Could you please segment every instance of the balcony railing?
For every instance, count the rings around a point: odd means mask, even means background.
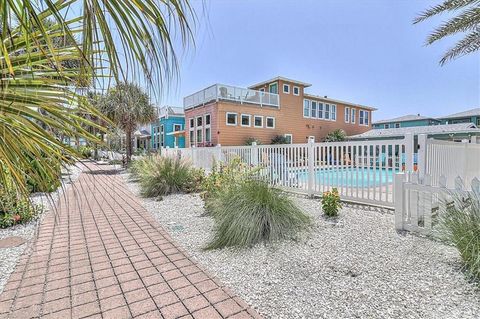
[[[184,108],[185,110],[196,106],[203,105],[209,102],[223,100],[236,102],[242,104],[254,104],[262,106],[260,107],[266,106],[278,108],[280,107],[279,100],[279,95],[277,94],[242,88],[220,84],[216,84],[184,98]]]

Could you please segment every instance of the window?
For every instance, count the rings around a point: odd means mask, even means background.
[[[272,93],[278,94],[278,83],[277,82],[269,84],[269,92]]]
[[[275,128],[275,118],[273,117],[266,117],[266,127],[269,128]]]
[[[286,84],[283,84],[283,93],[289,94],[290,92],[290,85]]]
[[[294,86],[293,89],[293,94],[297,96],[299,95],[300,88],[296,86]]]
[[[263,116],[261,116],[255,115],[254,118],[254,127],[261,128],[263,127]]]
[[[284,134],[285,139],[286,137],[287,144],[292,144],[293,140],[293,138],[292,134]]]
[[[197,128],[199,126],[201,127],[203,124],[203,117],[201,116],[197,116],[199,117],[196,117]]]
[[[194,119],[192,118],[190,119],[190,123],[189,127],[192,128],[194,127]]]
[[[226,116],[226,125],[230,125],[234,126],[237,125],[237,114],[235,113],[228,113],[227,111]]]
[[[344,119],[345,123],[349,123],[350,121],[350,109],[349,107],[345,107],[345,112]]]
[[[210,125],[211,123],[211,118],[210,114],[206,114],[205,117],[205,125]]]
[[[325,104],[325,106],[324,119],[329,120],[330,118],[330,104]]]
[[[480,127],[480,118],[477,118],[477,122],[476,125]]]
[[[332,104],[330,106],[330,119],[334,121],[336,121],[336,105]]]
[[[324,104],[319,102],[318,105],[318,118],[321,119],[324,117]]]
[[[395,123],[395,128],[400,128],[400,123]]]
[[[182,125],[180,124],[173,124],[173,129],[175,132],[183,130],[182,129]]]
[[[309,117],[310,115],[310,101],[306,99],[304,99],[304,107],[303,116],[305,117]]]
[[[195,144],[194,132],[193,128],[191,131],[190,129],[189,141],[190,139],[190,144],[191,146]]]
[[[247,127],[251,127],[250,126],[251,115],[246,114],[242,114],[241,117],[241,126]]]
[[[317,102],[315,101],[311,101],[311,116],[312,118],[316,118],[317,116]]]
[[[265,88],[260,88],[259,92],[260,91],[261,92],[265,92]]]
[[[159,137],[160,145],[163,146],[164,146],[164,127],[163,123],[160,127],[160,132]]]
[[[356,109],[352,108],[351,111],[351,123],[354,124],[355,124],[356,120]]]
[[[212,128],[209,127],[205,128],[205,142],[211,142],[211,129]]]
[[[384,128],[387,129],[389,128],[389,124],[384,124]]]
[[[196,130],[197,134],[197,140],[196,138],[197,143],[201,143],[203,142],[202,129],[200,128]]]
[[[364,125],[368,126],[369,124],[369,112],[364,110],[360,110],[359,113],[359,123],[360,125]]]

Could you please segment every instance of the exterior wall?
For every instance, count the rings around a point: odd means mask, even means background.
[[[211,142],[209,143],[202,142],[199,146],[204,146],[215,145],[219,144],[218,135],[217,116],[217,105],[216,101],[211,103],[203,106],[196,107],[192,109],[185,110],[185,128],[186,146],[189,147],[192,145],[192,141],[190,141],[190,132],[192,128],[190,125],[192,119],[194,119],[194,124],[193,128],[194,132],[194,137],[196,141],[197,128],[195,123],[198,116],[203,116],[203,123],[205,123],[205,115],[210,114],[211,118],[210,130],[211,132]],[[205,141],[205,133],[206,125],[203,125],[202,131],[203,139]]]
[[[156,140],[154,136],[154,128],[162,125],[164,126],[163,139],[163,147],[167,146],[173,148],[175,145],[175,137],[171,135],[166,135],[174,131],[174,124],[181,124],[181,130],[185,130],[185,118],[177,116],[171,116],[167,118],[163,117],[157,121],[151,124],[151,133],[152,131],[151,145],[154,150],[156,148],[154,144]],[[185,143],[185,137],[178,137],[177,140],[179,148],[184,148],[186,144]]]

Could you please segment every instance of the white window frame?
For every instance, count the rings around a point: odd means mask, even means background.
[[[337,105],[335,104],[330,104],[330,120],[333,121],[337,121]]]
[[[279,87],[278,82],[271,82],[273,83],[269,83],[268,88],[268,93],[277,94],[278,94],[279,90]],[[271,87],[274,86],[275,84],[277,88],[277,92],[275,93],[271,92]]]
[[[344,115],[344,119],[345,123],[350,123],[350,107],[345,107]]]
[[[395,128],[400,128],[401,126],[401,124],[399,123],[395,123]]]
[[[200,144],[204,142],[204,138],[203,127],[197,127],[195,131],[195,140],[197,144],[201,143]],[[199,142],[198,138],[198,134],[199,130],[201,133],[201,139]]]
[[[310,103],[310,118],[316,118],[314,119],[318,118],[318,101],[311,100]],[[315,117],[313,114],[313,103],[315,103]]]
[[[240,119],[240,125],[243,127],[251,127],[251,115],[249,114],[241,114]],[[245,117],[243,116],[248,117],[248,125],[244,125],[243,122],[243,117]]]
[[[286,138],[289,137],[290,139],[290,143],[287,144],[293,144],[293,134],[289,133],[288,134],[284,134],[285,139]]]
[[[356,110],[355,108],[351,108],[350,121],[353,124],[357,123],[356,122]]]
[[[204,121],[204,126],[208,126],[211,125],[211,117],[210,113],[206,113],[204,116],[203,123]],[[210,120],[210,124],[207,124],[206,117],[207,119],[207,115],[208,116]]]
[[[283,93],[288,94],[290,94],[290,85],[288,84],[283,84]],[[285,90],[286,89],[288,90]]]
[[[317,118],[320,119],[324,119],[325,110],[324,105],[326,104],[322,102],[318,102],[317,105]],[[321,110],[322,114],[320,117],[320,107],[321,105]]]
[[[311,112],[311,101],[308,99],[304,99],[303,103],[302,112],[304,118],[310,118]],[[306,101],[308,104],[308,115],[305,115],[305,105]]]
[[[390,125],[388,124],[384,124],[384,129],[389,129],[390,127]]]
[[[265,119],[265,127],[269,129],[274,129],[275,127],[275,117],[267,116]],[[268,119],[272,119],[273,121],[273,127],[269,127],[268,124]]]
[[[293,91],[293,95],[298,96],[300,95],[300,87],[296,86],[293,86],[293,90],[291,91]],[[295,90],[297,90],[297,93],[295,93]]]
[[[324,112],[323,119],[328,120],[330,120],[330,104],[328,103],[324,103]],[[328,118],[327,115],[327,106],[328,108]]]
[[[202,115],[198,116],[196,116],[195,119],[195,127],[198,128],[198,127],[202,128],[204,123],[203,122],[204,120]],[[198,119],[201,119],[202,123],[202,125],[198,125]]]
[[[364,124],[365,126],[369,126],[370,124],[370,113],[369,111],[365,111]]]
[[[178,131],[181,131],[182,129],[182,124],[176,123],[174,123],[173,126],[173,130],[174,132]],[[179,127],[179,130],[174,129],[177,127]]]
[[[254,115],[253,126],[255,128],[263,128],[264,118],[264,116],[258,115]],[[261,124],[262,125],[258,126],[254,123],[256,123],[255,119],[256,121],[256,118],[260,118],[261,120]]]
[[[195,127],[195,117],[194,119],[193,117],[189,119],[189,128],[191,129]],[[193,127],[192,124],[192,120],[193,122]]]
[[[365,110],[359,110],[359,125],[364,126],[369,126],[370,120],[369,111]]]
[[[226,112],[226,125],[229,126],[237,126],[238,122],[238,114],[234,112]],[[230,123],[228,123],[228,116],[231,115],[235,115],[235,122],[234,124]]]
[[[204,135],[203,138],[204,136],[204,141],[207,143],[211,143],[212,138],[211,135],[211,129],[210,125],[209,125],[205,127],[203,135]],[[207,129],[209,132],[209,139],[207,142]]]

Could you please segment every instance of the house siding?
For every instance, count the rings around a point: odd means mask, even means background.
[[[153,149],[157,149],[155,144],[156,140],[154,134],[154,128],[164,125],[163,142],[164,140],[163,147],[167,147],[167,146],[172,148],[176,146],[180,148],[185,148],[185,137],[178,137],[177,142],[178,140],[178,145],[175,145],[175,137],[167,134],[174,131],[174,125],[177,124],[181,125],[181,130],[185,130],[185,118],[176,116],[170,116],[167,118],[162,118],[155,122],[151,124],[151,132],[152,136],[151,141],[151,145]]]

